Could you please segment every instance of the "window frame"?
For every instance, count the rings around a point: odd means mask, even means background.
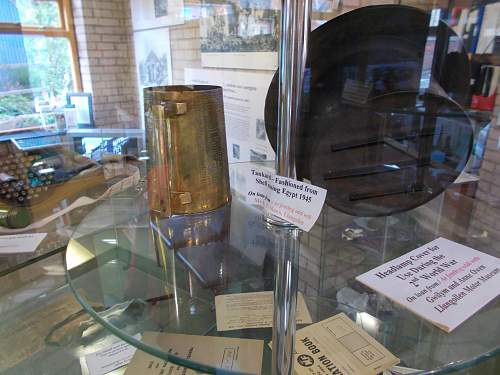
[[[82,83],[80,71],[78,52],[76,37],[74,29],[74,23],[71,0],[55,0],[59,9],[60,27],[48,27],[26,26],[20,24],[22,23],[14,23],[0,22],[0,34],[11,34],[32,35],[36,35],[48,37],[61,37],[66,38],[69,42],[71,53],[71,67],[74,79],[73,86],[76,91],[82,91]]]

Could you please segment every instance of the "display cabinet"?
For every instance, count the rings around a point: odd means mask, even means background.
[[[85,220],[67,247],[66,260],[69,283],[77,298],[91,316],[119,337],[163,361],[170,361],[204,372],[218,370],[213,364],[179,358],[155,343],[141,343],[133,335],[147,331],[196,335],[218,336],[262,339],[267,344],[271,339],[272,328],[243,329],[225,332],[217,332],[215,309],[215,296],[235,293],[272,291],[275,285],[274,274],[279,248],[282,244],[300,247],[300,259],[294,272],[298,273],[299,289],[315,322],[343,311],[402,360],[400,365],[417,370],[411,373],[446,373],[472,368],[481,362],[496,355],[499,349],[497,335],[494,331],[497,327],[498,301],[492,303],[451,333],[445,332],[357,282],[354,277],[439,236],[445,236],[495,255],[491,241],[480,236],[481,228],[466,241],[459,215],[456,222],[445,216],[453,203],[444,199],[424,205],[418,212],[401,213],[387,218],[357,218],[339,213],[326,205],[312,230],[297,237],[287,228],[275,228],[265,222],[261,213],[247,204],[234,185],[232,205],[210,213],[184,217],[177,217],[159,222],[151,221],[145,201],[131,211],[138,213],[101,227],[100,231],[87,235]],[[94,306],[120,306],[130,311],[107,319]],[[235,179],[244,175],[247,164],[232,165],[231,172]],[[271,372],[270,349],[265,345],[263,373]],[[361,230],[354,239],[349,234],[356,229]],[[478,334],[486,324],[489,334]]]
[[[208,373],[304,374],[309,364],[293,356],[297,330],[309,326],[296,317],[305,308],[314,323],[341,313],[401,360],[384,374],[497,374],[500,370],[499,295],[449,333],[357,280],[358,276],[441,237],[500,259],[500,130],[498,116],[500,5],[495,1],[247,0],[52,0],[40,1],[0,0],[0,225],[1,331],[16,344],[1,340],[0,372],[8,374],[92,373],[85,356],[121,339],[150,362],[150,373]],[[308,232],[265,210],[247,195],[253,183],[251,170],[265,171],[325,189],[326,197],[314,226]],[[222,330],[216,313],[222,297],[253,292],[267,293],[274,315],[267,327]],[[230,338],[263,346],[256,352],[248,346],[227,347],[219,359],[214,338]],[[43,236],[40,243],[24,242],[20,248],[6,242],[35,234]],[[235,306],[251,315],[258,305]],[[113,373],[131,373],[132,364]],[[499,273],[490,285],[498,288]],[[248,317],[234,316],[240,325]]]

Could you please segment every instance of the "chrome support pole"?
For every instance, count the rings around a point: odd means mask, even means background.
[[[300,120],[304,76],[307,54],[308,39],[310,27],[311,0],[282,0],[281,33],[281,40],[279,54],[279,85],[277,137],[276,172],[283,177],[296,178],[295,163],[295,141]]]
[[[283,227],[278,227],[275,242],[275,246],[277,254],[276,264],[274,300],[274,314],[272,344],[272,375],[293,375],[293,358],[294,352],[296,320],[295,320],[297,300],[298,279],[299,243],[299,229],[294,227],[289,228]]]
[[[306,64],[308,40],[310,24],[311,0],[282,0],[281,27],[281,40],[279,54],[279,81],[277,150],[276,157],[276,173],[282,176],[290,178],[296,178],[295,160],[295,142],[300,121],[304,72]],[[272,375],[293,375],[293,358],[295,339],[297,291],[298,285],[299,237],[299,229],[276,218],[269,218],[268,222],[276,225],[275,229],[277,233],[275,242],[276,254],[276,263],[274,299],[274,308],[272,346]]]

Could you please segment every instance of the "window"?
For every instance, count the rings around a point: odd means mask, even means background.
[[[0,132],[19,128],[49,126],[55,123],[54,112],[66,105],[66,94],[81,88],[77,56],[76,42],[74,33],[70,0],[0,0]]]

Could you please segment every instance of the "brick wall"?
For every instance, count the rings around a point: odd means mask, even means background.
[[[107,128],[137,128],[141,126],[138,117],[138,90],[134,54],[131,14],[129,0],[73,0],[73,11],[82,79],[83,91],[93,93],[94,116],[96,127]]]
[[[200,24],[199,20],[193,20],[184,23],[183,25],[170,27],[171,51],[173,84],[184,84],[184,68],[201,68]]]
[[[129,0],[111,0],[107,1],[91,0],[73,0],[73,9],[82,77],[83,91],[93,93],[95,119],[97,127],[139,127],[138,114],[139,102],[133,43],[133,35]],[[200,35],[200,22],[196,18],[181,25],[170,27],[173,84],[184,84],[184,68],[201,68]],[[364,5],[385,4],[395,3],[393,0],[346,0],[339,9],[331,13],[315,13],[313,17],[319,19],[328,19]],[[428,0],[413,0],[404,3],[426,8],[437,2]],[[185,7],[199,7],[201,3],[199,0],[185,0]]]

